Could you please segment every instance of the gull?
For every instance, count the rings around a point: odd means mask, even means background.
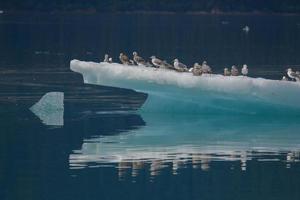
[[[194,62],[193,69],[202,69],[202,67],[203,66],[199,65],[200,64],[196,62],[195,64]]]
[[[105,54],[103,62],[107,62],[108,64],[109,60],[109,55],[107,54]]]
[[[239,74],[239,72],[235,65],[233,65],[231,69],[231,75],[234,76],[238,76]]]
[[[224,68],[224,76],[230,76],[231,74],[231,73],[228,68]]]
[[[293,69],[289,68],[287,70],[287,75],[291,78],[297,81],[298,83],[300,80],[300,72],[295,72],[291,70]]]
[[[151,56],[150,59],[151,57],[151,61],[155,67],[160,68],[158,67],[163,67],[163,61],[157,58],[155,57],[157,56]]]
[[[212,73],[211,67],[209,65],[208,66],[206,61],[205,61],[203,61],[202,66],[202,73]]]
[[[133,52],[133,60],[137,65],[141,65],[146,66],[146,64],[145,60],[141,57],[139,56],[137,52]]]
[[[245,76],[249,75],[248,74],[248,67],[245,63],[242,68],[241,73]]]
[[[175,70],[181,72],[188,71],[187,66],[184,64],[178,61],[180,60],[176,59],[178,58],[174,59],[174,66]]]
[[[203,66],[199,65],[200,64],[196,62],[195,64],[194,62],[194,65],[192,69],[192,71],[193,75],[198,76],[200,76],[202,73],[202,67]]]
[[[123,53],[120,53],[120,54],[119,58],[122,64],[130,65],[131,63],[131,62],[127,56]]]
[[[103,62],[110,63],[112,63],[112,58],[108,56],[110,55],[106,54],[105,54]]]

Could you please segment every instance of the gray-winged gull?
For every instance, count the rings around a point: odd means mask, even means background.
[[[248,74],[248,67],[245,63],[242,68],[241,73],[245,76],[249,75]]]
[[[109,60],[109,55],[107,54],[105,54],[103,62],[108,62]]]
[[[228,68],[224,68],[224,76],[230,76],[231,74],[231,73]]]
[[[140,56],[139,56],[137,52],[133,52],[133,61],[138,65],[142,65],[146,66],[146,63],[144,59]]]
[[[174,66],[175,70],[181,72],[188,71],[187,66],[184,64],[178,61],[180,60],[176,59],[178,58],[174,59]]]
[[[291,78],[297,81],[298,83],[300,80],[300,73],[299,72],[295,72],[290,68],[288,68],[287,71],[287,75]]]
[[[198,64],[200,63],[194,63],[194,65],[192,69],[192,71],[193,75],[198,76],[200,76],[202,73],[202,66]]]
[[[202,66],[202,73],[212,73],[212,69],[211,68],[207,63],[206,61],[203,61]]]
[[[231,69],[231,75],[234,76],[238,76],[239,74],[239,72],[236,66],[234,64]]]
[[[151,57],[151,61],[154,66],[160,68],[158,67],[163,67],[163,61],[157,58],[155,57],[157,56],[151,56],[150,59]]]
[[[120,54],[119,58],[122,64],[130,65],[131,63],[129,59],[124,53],[120,53]]]
[[[112,58],[108,56],[110,55],[106,54],[105,54],[103,62],[112,63]]]

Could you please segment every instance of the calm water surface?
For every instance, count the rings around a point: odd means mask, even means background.
[[[121,50],[129,55],[133,51],[138,51],[145,58],[155,55],[170,61],[177,57],[188,65],[205,60],[212,66],[215,72],[220,73],[224,67],[229,67],[234,64],[239,66],[245,63],[250,67],[250,76],[280,79],[289,65],[300,71],[300,16],[213,16],[179,15],[38,15],[0,15],[0,186],[0,199],[6,200],[15,199],[73,199],[87,200],[98,199],[231,199],[300,199],[300,116],[249,116],[233,115],[225,117],[217,113],[208,115],[158,115],[135,112],[147,98],[147,94],[139,93],[131,90],[84,84],[81,75],[69,71],[69,60],[74,59],[97,61],[102,60],[104,53],[108,53],[116,60]],[[42,96],[50,92],[63,92],[63,110],[53,114],[48,110],[43,111],[42,115],[32,112],[29,108],[40,100]],[[241,29],[247,25],[251,28],[247,34]]]

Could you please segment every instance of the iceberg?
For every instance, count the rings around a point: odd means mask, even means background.
[[[186,72],[181,73],[165,69],[161,69],[139,66],[131,66],[114,63],[110,64],[101,62],[100,63],[72,60],[70,63],[71,70],[82,74],[85,83],[132,89],[149,94],[148,97],[140,112],[151,113],[184,113],[188,114],[211,113],[226,114],[230,113],[245,114],[296,114],[300,114],[300,84],[295,82],[276,80],[272,80],[261,78],[254,78],[242,76],[234,76],[228,77],[221,75],[207,74],[200,76],[194,76],[190,73]]]
[[[49,92],[44,95],[37,103],[33,105],[30,109],[45,125],[52,126],[63,126],[64,124],[64,93],[60,92]]]

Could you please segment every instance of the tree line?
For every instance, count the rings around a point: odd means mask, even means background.
[[[182,12],[253,12],[276,13],[300,13],[300,0],[20,0],[2,0],[0,3],[0,9],[4,10],[21,11],[66,11],[89,10],[97,12],[111,12],[151,11]]]

